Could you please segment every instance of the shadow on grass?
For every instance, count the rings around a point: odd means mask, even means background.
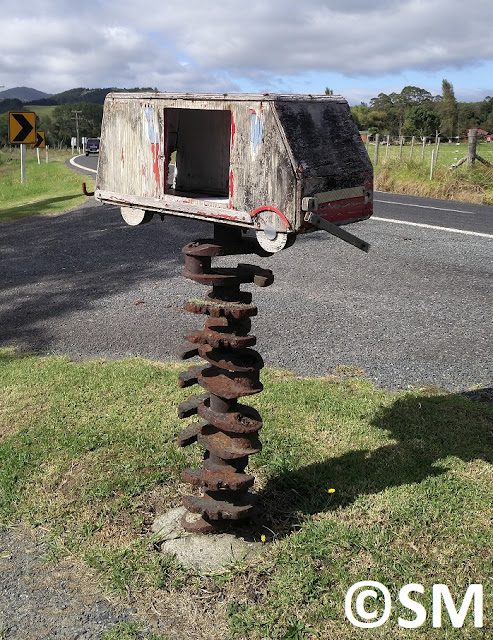
[[[283,473],[271,479],[259,496],[260,519],[279,537],[289,534],[299,523],[300,517],[348,506],[359,496],[375,494],[391,487],[421,482],[426,478],[440,476],[448,470],[446,458],[452,456],[467,462],[478,459],[493,463],[493,417],[492,388],[476,391],[470,398],[460,394],[451,394],[427,397],[404,396],[378,414],[372,422],[373,426],[388,432],[397,442],[369,450],[358,450],[292,471]],[[336,488],[334,493],[328,494],[328,488]]]
[[[30,216],[36,214],[42,214],[55,213],[60,210],[58,207],[52,208],[53,206],[73,200],[80,201],[82,197],[82,194],[74,194],[41,200],[23,205],[7,208],[0,208],[0,222],[7,222],[19,218]]]

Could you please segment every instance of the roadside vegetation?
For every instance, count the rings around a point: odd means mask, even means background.
[[[460,102],[456,100],[452,84],[445,79],[442,82],[442,94],[434,96],[426,90],[415,86],[405,86],[400,93],[393,92],[389,94],[381,93],[368,102],[350,108],[360,130],[374,134],[397,136],[431,136],[440,135],[443,140],[463,138],[469,128],[477,128],[493,134],[493,98],[489,96],[478,102]],[[326,88],[326,93],[331,91]]]
[[[248,564],[240,562],[208,575],[182,568],[172,557],[159,553],[149,527],[156,516],[181,503],[181,496],[192,489],[180,482],[180,470],[200,465],[200,447],[178,449],[175,436],[187,424],[177,419],[176,406],[190,393],[177,387],[178,366],[136,359],[74,363],[65,358],[43,357],[3,349],[0,355],[0,525],[25,525],[36,528],[49,543],[48,563],[67,556],[95,570],[103,587],[114,597],[134,604],[145,621],[156,615],[203,638],[353,639],[357,631],[344,617],[344,596],[350,586],[360,580],[377,580],[387,586],[395,601],[390,622],[371,632],[371,638],[470,638],[492,636],[491,566],[493,482],[492,403],[477,390],[476,399],[431,388],[392,392],[377,388],[359,373],[341,365],[333,375],[319,379],[302,378],[285,371],[263,370],[264,392],[248,400],[264,417],[263,452],[251,458],[262,517],[249,533],[262,545],[260,557]],[[454,629],[445,614],[441,632],[431,628],[431,585],[447,583],[458,607],[469,584],[483,584],[485,592],[484,629],[474,629],[469,614],[463,628]],[[426,592],[417,598],[429,612],[423,628],[407,630],[397,627],[397,616],[413,619],[414,613],[398,605],[398,589],[409,583],[422,583]],[[127,624],[121,637],[138,637],[136,627]],[[172,625],[166,635],[174,637]]]
[[[84,180],[91,190],[93,186],[93,180],[78,175],[64,164],[70,156],[70,152],[49,149],[49,162],[46,163],[45,149],[40,150],[40,164],[38,165],[36,150],[27,149],[26,166],[26,182],[21,185],[20,151],[16,148],[7,149],[0,151],[0,222],[10,221],[36,214],[53,214],[66,211],[85,201],[87,197],[82,194],[81,184]]]
[[[411,146],[408,138],[406,144],[402,146],[402,153],[399,144],[390,145],[380,144],[378,164],[374,168],[374,189],[381,191],[488,205],[493,204],[493,143],[482,143],[477,145],[477,154],[492,165],[488,167],[476,161],[473,167],[469,168],[466,163],[456,168],[450,168],[459,160],[467,155],[467,143],[441,143],[430,180],[432,151],[436,151],[434,140],[425,146],[424,155],[420,140],[416,141],[411,158]],[[367,147],[372,163],[375,158],[375,143],[370,143]]]
[[[467,154],[467,131],[474,128],[478,129],[478,154],[493,165],[493,142],[484,142],[493,131],[493,98],[489,96],[478,102],[460,102],[456,100],[452,84],[445,79],[442,82],[442,94],[435,96],[420,87],[406,85],[400,93],[380,94],[369,101],[352,107],[351,111],[360,131],[370,135],[372,143],[368,147],[370,158],[374,161],[374,142],[377,132],[383,144],[389,138],[392,144],[388,148],[381,144],[378,165],[375,168],[375,186],[378,190],[483,204],[493,204],[493,168],[484,166],[477,161],[471,170],[466,165],[450,170],[451,165]],[[442,140],[432,180],[430,180],[431,151],[438,136]],[[423,139],[427,140],[424,161],[421,160],[421,144]],[[410,143],[414,135],[416,144],[410,160]],[[401,158],[399,142],[402,138],[406,141]]]

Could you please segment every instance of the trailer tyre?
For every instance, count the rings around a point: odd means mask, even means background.
[[[138,208],[128,207],[121,207],[121,213],[124,220],[127,224],[131,226],[135,226],[148,223],[152,220],[153,216],[153,212]]]
[[[256,230],[256,236],[257,240],[262,249],[271,253],[275,253],[284,249],[288,248],[294,244],[296,237],[294,233],[277,232],[273,227],[267,227],[263,230]]]
[[[262,249],[271,253],[275,253],[291,246],[295,240],[295,234],[288,232],[289,227],[287,222],[277,210],[271,209],[258,210],[254,215],[254,222],[257,227],[256,236],[258,242]]]

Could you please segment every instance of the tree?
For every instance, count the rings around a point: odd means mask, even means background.
[[[400,94],[389,94],[393,102],[395,111],[397,115],[398,125],[398,135],[401,136],[406,115],[414,106],[429,104],[432,102],[432,95],[427,91],[418,87],[409,85],[403,88]]]
[[[458,133],[458,112],[457,105],[452,84],[445,79],[442,79],[442,99],[438,106],[438,112],[440,116],[440,129],[444,136],[450,138],[456,136]]]
[[[24,104],[21,100],[14,98],[5,98],[0,100],[0,113],[5,113],[9,111],[25,111],[29,109],[25,109]]]
[[[480,128],[481,128],[489,132],[493,132],[493,97],[487,96],[480,104]]]
[[[462,135],[466,129],[475,128],[479,127],[481,120],[480,103],[466,102],[460,102],[458,105],[458,120],[460,124],[459,135]]]
[[[380,133],[397,134],[399,129],[399,115],[395,103],[394,105],[395,94],[388,95],[381,92],[376,98],[372,98],[370,102],[370,106],[375,115],[378,113],[378,130]],[[377,126],[374,123],[373,126]]]
[[[370,101],[371,108],[375,110],[386,114],[381,132],[401,136],[406,115],[413,106],[427,105],[431,109],[434,102],[432,94],[425,90],[418,87],[409,85],[403,88],[401,92],[388,94],[381,93]]]
[[[8,113],[0,113],[0,145],[8,145]]]
[[[76,135],[76,126],[73,111],[81,112],[78,117],[79,123],[79,131],[81,137],[98,137],[100,133],[103,109],[102,105],[89,103],[71,103],[55,107],[52,112],[52,128],[51,132],[53,136],[59,143],[70,145],[70,139]]]
[[[415,86],[407,86],[402,89],[400,96],[403,102],[410,108],[417,105],[431,104],[433,101],[433,97],[431,93],[426,90],[420,88]]]
[[[385,111],[374,109],[365,104],[362,103],[351,108],[351,111],[359,130],[368,131],[373,134],[383,130],[385,126],[388,115]]]
[[[406,115],[405,126],[405,130],[409,135],[432,136],[439,129],[440,123],[440,117],[436,111],[424,105],[416,105],[409,110]]]

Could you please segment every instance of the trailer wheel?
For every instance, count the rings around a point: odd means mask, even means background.
[[[256,230],[256,237],[259,244],[264,250],[270,253],[275,253],[284,249],[288,248],[293,245],[296,238],[294,233],[277,232],[271,227],[267,227],[263,230]]]
[[[283,221],[280,214],[277,210],[269,209],[265,209],[259,211],[254,214],[254,224],[257,226],[256,235],[257,240],[262,249],[271,253],[275,253],[291,246],[294,242],[296,237],[294,233],[288,231],[288,223]]]
[[[135,226],[148,223],[152,220],[153,216],[153,212],[138,208],[128,207],[121,207],[121,213],[124,220],[127,224],[131,226]]]

